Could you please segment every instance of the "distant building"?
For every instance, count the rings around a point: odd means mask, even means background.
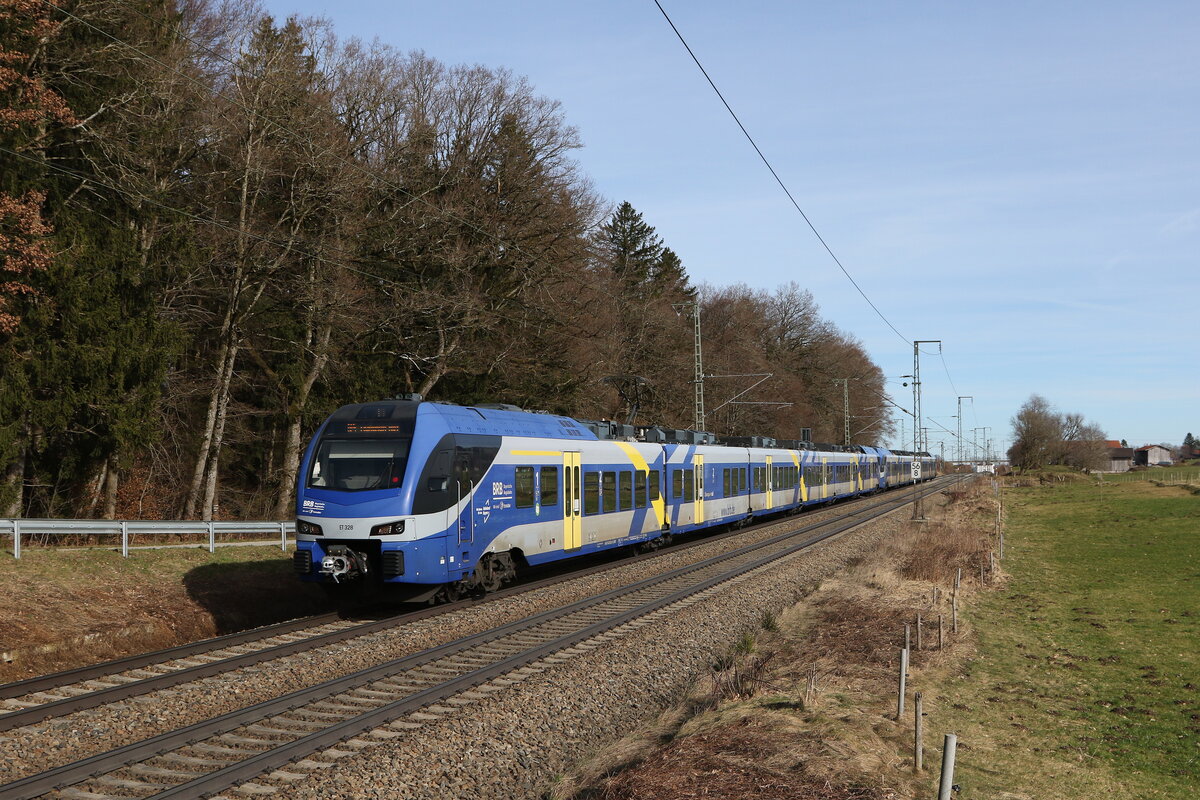
[[[1137,449],[1134,453],[1134,466],[1167,466],[1173,463],[1171,453],[1168,449],[1158,445],[1148,445]]]
[[[1100,471],[1116,473],[1129,471],[1132,467],[1134,459],[1134,449],[1126,447],[1121,447],[1119,441],[1106,441],[1107,465]]]

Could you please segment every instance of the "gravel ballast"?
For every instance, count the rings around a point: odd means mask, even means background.
[[[302,777],[262,781],[289,796],[472,797],[535,796],[553,773],[612,738],[617,732],[657,712],[692,678],[769,610],[778,610],[829,573],[855,559],[894,529],[897,512],[788,559],[785,564],[718,590],[712,596],[629,630],[626,634],[502,690],[484,694],[466,713],[429,721],[417,729],[398,728],[358,739],[359,754],[337,758],[335,766],[311,774],[299,769],[288,774]],[[844,512],[846,506],[792,519],[735,537],[655,559],[634,561],[600,574],[409,624],[388,631],[0,734],[0,784],[186,725],[583,598]],[[345,788],[343,774],[356,776],[353,788]],[[387,743],[370,747],[361,746],[379,739]]]
[[[604,644],[532,673],[516,683],[487,692],[463,713],[423,721],[418,728],[404,722],[361,736],[330,754],[313,756],[307,769],[289,769],[225,794],[232,797],[273,789],[276,797],[472,798],[541,798],[556,775],[665,709],[746,631],[759,627],[765,611],[778,612],[833,573],[860,559],[903,525],[904,508],[788,558],[784,562],[712,590],[704,597],[655,614],[652,621],[628,626]]]

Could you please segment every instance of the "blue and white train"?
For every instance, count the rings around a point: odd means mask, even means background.
[[[389,586],[397,597],[411,600],[452,599],[468,592],[493,591],[513,579],[522,568],[628,545],[655,547],[680,534],[736,523],[933,478],[937,462],[927,455],[866,446],[840,447],[794,442],[785,447],[757,437],[717,444],[711,434],[588,422],[506,406],[463,406],[420,401],[419,397],[343,406],[321,426],[305,453],[297,488],[297,548],[293,565],[302,579],[321,583],[334,593]]]

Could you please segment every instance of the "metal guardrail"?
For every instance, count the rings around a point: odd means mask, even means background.
[[[279,536],[281,550],[287,550],[288,535],[295,535],[295,521],[168,521],[146,520],[74,520],[52,519],[0,519],[0,537],[12,535],[14,559],[21,559],[21,539],[28,536],[101,535],[120,536],[122,555],[128,557],[131,537],[139,534],[207,536],[208,552],[214,552],[219,534],[255,534]]]

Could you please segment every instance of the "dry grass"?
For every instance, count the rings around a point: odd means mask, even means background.
[[[181,643],[316,612],[324,607],[324,599],[313,587],[300,584],[291,573],[290,560],[275,547],[219,548],[215,555],[201,550],[142,550],[127,559],[110,550],[61,551],[29,548],[20,560],[0,559],[0,579],[5,587],[0,597],[0,683]]]
[[[781,758],[780,740],[791,738],[771,723],[746,719],[735,723],[674,741],[642,763],[639,769],[623,773],[610,780],[592,796],[600,800],[681,800],[688,798],[725,798],[752,797],[764,800],[878,800],[896,796],[881,787],[861,786],[834,782],[806,770],[804,761],[788,763],[801,754],[794,746],[787,748],[787,758]],[[821,743],[812,736],[800,740],[814,753],[821,749]]]
[[[970,564],[987,532],[984,520],[994,518],[995,506],[987,490],[969,489],[951,500],[928,498],[926,512],[935,522],[909,524],[875,554],[763,625],[750,647],[741,642],[694,685],[683,702],[661,716],[655,725],[608,748],[553,788],[553,800],[619,800],[671,798],[832,798],[836,799],[916,797],[924,780],[911,775],[911,719],[894,720],[896,671],[906,623],[914,623],[918,611],[933,624],[925,628],[925,650],[912,652],[910,672],[943,671],[971,647],[962,639],[937,653],[937,613],[948,613],[945,593],[934,607],[932,588],[939,583],[948,589],[958,564]],[[809,695],[808,679],[815,672],[815,693]]]

